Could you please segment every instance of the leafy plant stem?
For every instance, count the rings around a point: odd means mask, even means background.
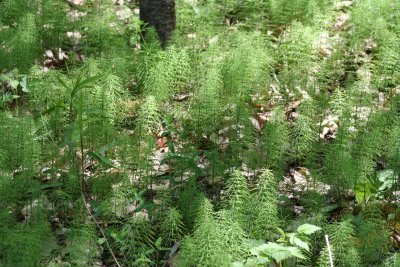
[[[88,214],[92,219],[95,223],[100,232],[100,233],[104,239],[106,245],[115,263],[118,267],[122,267],[121,266],[113,251],[105,234],[104,231],[94,216],[89,205],[88,204],[85,194],[86,190],[86,185],[84,179],[84,169],[85,171],[84,162],[84,151],[83,128],[83,97],[80,93],[79,100],[78,119],[79,124],[80,138],[80,152],[81,156],[80,165],[80,174],[81,172],[80,179],[80,190],[83,203],[86,209]],[[73,106],[72,101],[72,97],[71,100],[71,106]]]

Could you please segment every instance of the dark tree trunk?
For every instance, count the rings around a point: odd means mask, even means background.
[[[166,44],[172,33],[175,28],[176,23],[175,6],[175,0],[140,0],[140,19],[150,26],[153,26],[156,30],[160,40],[161,44],[164,48]]]

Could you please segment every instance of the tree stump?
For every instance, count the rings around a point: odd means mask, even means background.
[[[167,42],[175,28],[176,24],[175,4],[175,0],[140,0],[140,19],[145,22],[149,26],[153,26],[156,30],[162,47],[166,47],[165,46]]]

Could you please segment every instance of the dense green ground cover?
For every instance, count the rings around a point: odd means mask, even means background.
[[[136,4],[131,1],[92,0],[80,1],[42,0],[0,0],[0,266],[331,266],[328,254],[332,254],[334,266],[400,266],[399,176],[400,162],[400,2],[396,0],[251,0],[177,1],[177,28],[166,49],[161,49],[153,30],[147,31],[144,38]],[[325,234],[330,239],[330,250],[326,246]]]

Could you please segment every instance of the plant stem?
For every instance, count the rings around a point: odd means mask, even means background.
[[[329,239],[328,235],[325,235],[325,239],[327,246],[330,263],[330,266],[333,267],[334,267],[332,254],[330,246]]]
[[[84,171],[85,170],[84,163],[84,154],[83,129],[83,111],[82,113],[83,105],[83,100],[82,95],[80,96],[79,111],[78,109],[79,115],[79,120],[80,142],[80,152],[81,156],[80,169],[81,174],[80,177],[80,189],[83,203],[87,211],[88,215],[92,218],[100,232],[103,237],[107,247],[113,259],[118,267],[122,267],[121,266],[114,253],[102,228],[99,223],[94,216],[85,197],[86,187],[84,179],[85,178]]]

